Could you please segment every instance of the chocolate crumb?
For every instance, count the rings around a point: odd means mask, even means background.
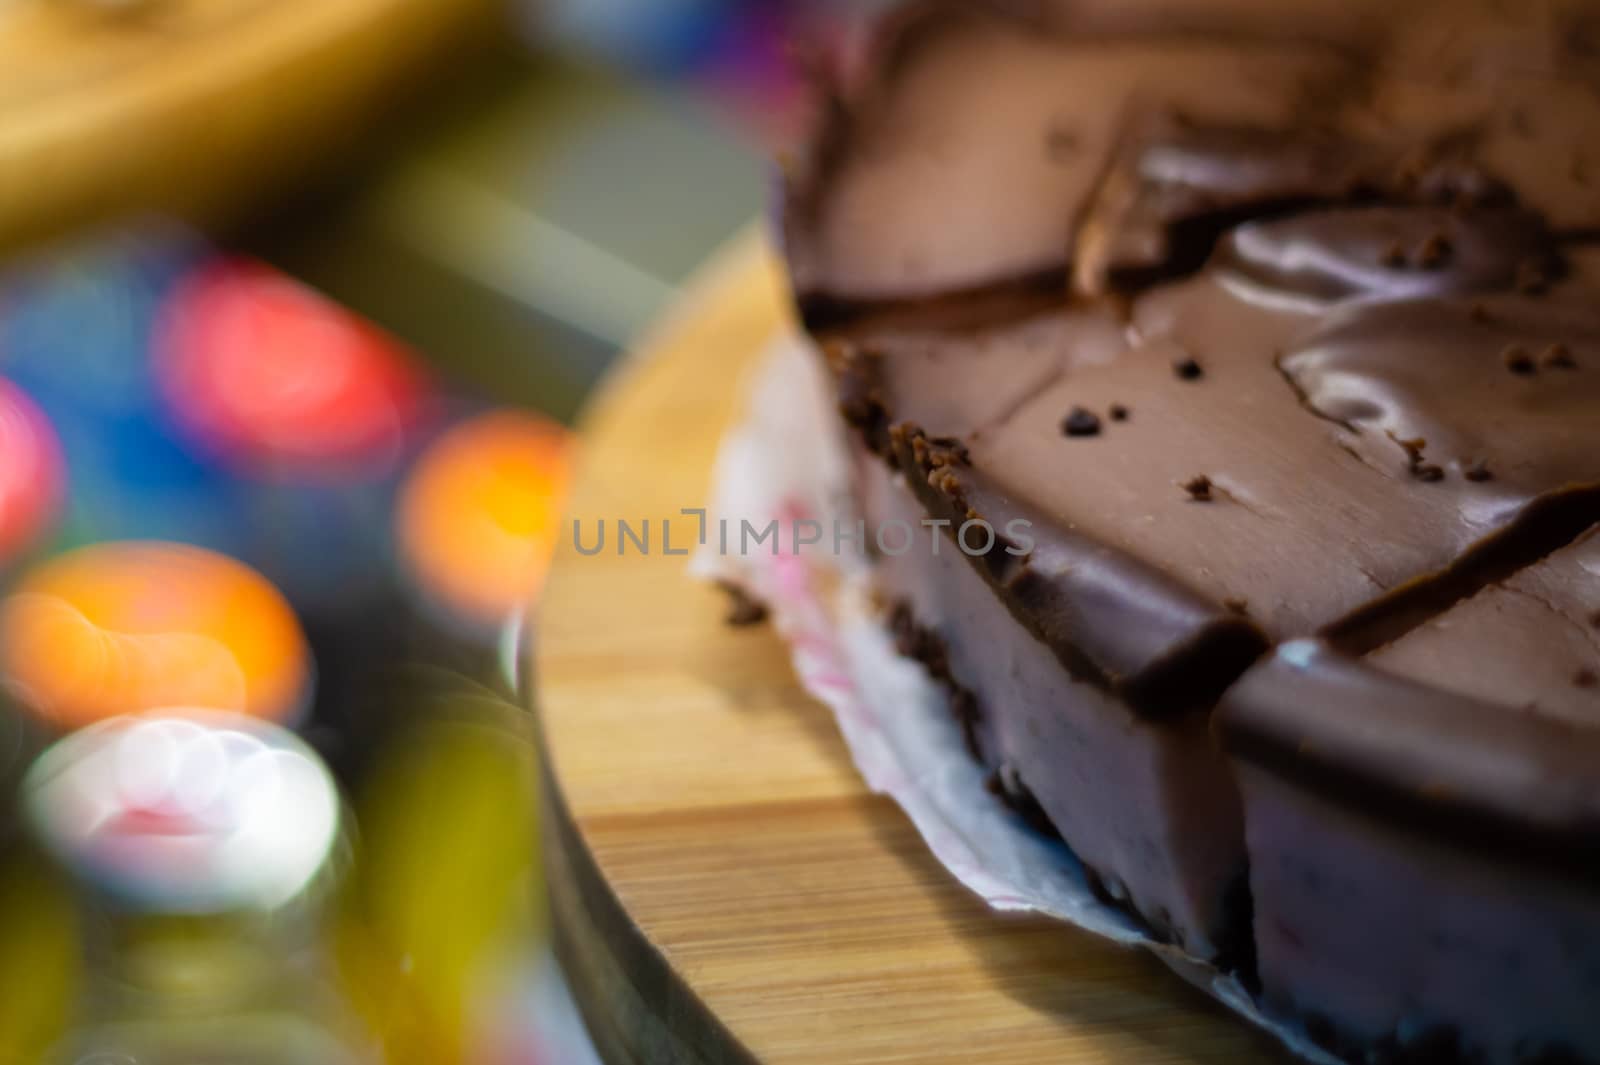
[[[1573,682],[1576,687],[1584,689],[1590,689],[1600,686],[1600,675],[1592,669],[1584,668],[1577,671],[1573,678]]]
[[[1181,380],[1192,381],[1200,379],[1204,374],[1203,368],[1197,360],[1192,357],[1187,357],[1176,361],[1173,365],[1175,373]]]
[[[1445,476],[1445,470],[1437,464],[1423,462],[1424,454],[1427,444],[1426,439],[1421,437],[1404,439],[1396,436],[1391,432],[1388,436],[1406,453],[1409,472],[1420,481],[1431,483],[1441,481]]]
[[[1403,246],[1396,240],[1384,250],[1380,258],[1380,263],[1385,267],[1393,269],[1401,269],[1407,265],[1407,259]]]
[[[1546,368],[1569,369],[1577,369],[1577,364],[1569,347],[1557,341],[1544,350],[1539,359],[1539,366]]]
[[[1112,404],[1109,409],[1109,415],[1112,421],[1119,422],[1124,422],[1128,420],[1130,412],[1124,405],[1118,404]]]
[[[1485,459],[1477,459],[1468,463],[1463,470],[1463,476],[1468,482],[1481,483],[1494,479]]]
[[[716,582],[728,596],[728,609],[724,617],[725,624],[734,627],[750,627],[764,622],[768,616],[767,607],[734,582],[723,580]]]
[[[1101,423],[1098,416],[1082,407],[1074,407],[1062,423],[1062,430],[1065,435],[1071,437],[1090,437],[1099,435],[1101,428]]]
[[[1417,262],[1424,269],[1436,269],[1447,264],[1453,255],[1454,249],[1452,244],[1444,234],[1435,233],[1425,240],[1417,254]]]
[[[1428,445],[1426,439],[1421,437],[1405,438],[1391,437],[1407,454],[1410,459],[1414,461],[1419,460]]]
[[[1600,611],[1596,611],[1591,614],[1589,620],[1592,627],[1600,629]]]
[[[1521,346],[1513,344],[1505,348],[1502,353],[1502,360],[1506,368],[1511,372],[1520,376],[1532,376],[1536,371],[1536,365],[1531,355]]]
[[[1231,597],[1223,599],[1223,605],[1226,610],[1237,615],[1244,616],[1248,616],[1249,610],[1249,605],[1247,599],[1236,597]]]
[[[957,465],[971,466],[970,454],[966,445],[955,437],[929,437],[926,441],[926,461],[935,468]]]
[[[1209,502],[1213,499],[1212,495],[1213,483],[1209,477],[1202,474],[1195,477],[1184,483],[1182,487],[1190,497],[1192,501],[1203,502]]]

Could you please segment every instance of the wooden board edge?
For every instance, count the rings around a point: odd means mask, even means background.
[[[554,949],[590,1035],[606,1065],[757,1065],[757,1060],[693,993],[630,917],[603,877],[575,827],[541,743],[541,829]]]

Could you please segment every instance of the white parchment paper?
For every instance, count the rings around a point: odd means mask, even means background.
[[[1126,914],[1095,899],[1071,850],[1033,830],[984,790],[984,772],[970,756],[944,693],[917,663],[898,655],[869,595],[865,558],[856,550],[833,551],[833,523],[854,526],[849,453],[821,357],[798,337],[776,341],[752,373],[745,416],[725,436],[719,454],[707,519],[729,534],[710,536],[692,563],[696,576],[736,583],[767,606],[805,688],[832,710],[857,767],[872,790],[889,796],[904,809],[937,859],[962,883],[997,910],[1041,913],[1118,942],[1152,950],[1177,972],[1311,1062],[1339,1065],[1339,1061],[1310,1043],[1300,1031],[1264,1018],[1240,982],[1168,945],[1156,943]],[[826,531],[820,544],[796,548],[791,532],[800,522],[818,522]],[[757,544],[741,543],[743,522],[761,530],[777,519],[780,537]]]

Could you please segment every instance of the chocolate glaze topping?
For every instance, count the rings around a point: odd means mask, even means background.
[[[1294,342],[1278,360],[1281,371],[1310,409],[1340,427],[1339,440],[1373,466],[1395,466],[1405,461],[1406,444],[1445,470],[1453,491],[1460,473],[1474,460],[1487,459],[1497,472],[1492,486],[1462,488],[1459,504],[1467,520],[1488,527],[1537,496],[1567,485],[1596,482],[1600,471],[1600,372],[1561,372],[1558,368],[1540,369],[1535,356],[1557,347],[1600,368],[1600,312],[1588,307],[1512,295],[1475,300],[1410,300],[1356,303],[1331,313],[1322,325]],[[1526,369],[1507,363],[1506,352],[1521,353]],[[1486,319],[1473,315],[1474,307],[1488,311]]]
[[[1330,303],[1365,296],[1406,299],[1513,290],[1521,271],[1533,264],[1547,277],[1559,276],[1563,268],[1560,257],[1537,215],[1513,208],[1488,209],[1467,213],[1444,207],[1331,207],[1283,219],[1252,221],[1229,232],[1219,248],[1218,267],[1272,289]]]
[[[1507,712],[1506,707],[1413,680],[1400,671],[1378,670],[1312,640],[1287,643],[1230,690],[1213,722],[1229,750],[1256,763],[1271,766],[1323,792],[1371,809],[1387,821],[1400,816],[1432,832],[1551,866],[1600,884],[1600,867],[1593,859],[1600,842],[1600,786],[1593,771],[1600,754],[1600,716],[1579,721],[1551,714]],[[1468,645],[1457,644],[1453,671]]]
[[[1210,603],[1165,574],[1045,516],[999,489],[971,464],[970,454],[947,440],[933,439],[913,423],[900,423],[891,432],[893,455],[909,486],[931,516],[951,522],[944,530],[952,535],[967,520],[983,520],[999,533],[993,549],[974,564],[1018,620],[1057,655],[1072,676],[1117,692],[1139,711],[1158,715],[1208,707],[1227,683],[1266,648],[1266,641],[1254,626],[1226,607]],[[1022,536],[1009,534],[1016,522],[1026,525]]]
[[[1167,278],[1191,273],[1203,266],[1218,238],[1242,221],[1290,213],[1311,205],[1377,197],[1378,191],[1368,176],[1379,167],[1365,147],[1314,134],[1286,137],[1281,129],[1218,126],[1200,127],[1176,114],[1162,114],[1148,121],[1150,128],[1131,133],[1112,163],[1079,227],[1074,257],[1075,287],[1086,296],[1140,288]]]
[[[1074,270],[1093,287],[1120,267],[1143,281],[1197,264],[1209,242],[1231,223],[1312,203],[1494,201],[1514,189],[1520,202],[1560,233],[1600,231],[1597,63],[1584,47],[1594,37],[1592,5],[1578,0],[1519,5],[1480,0],[1421,0],[1402,18],[1375,0],[1317,0],[1297,7],[1293,19],[1267,0],[1196,4],[1173,0],[932,1],[908,5],[882,26],[858,59],[824,71],[819,124],[808,151],[786,166],[782,227],[794,285],[809,323],[836,322],[865,308],[998,288],[1058,284]]]
[[[1116,359],[1072,365],[1010,413],[967,438],[973,465],[1010,499],[1028,501],[1051,526],[1065,527],[1154,569],[1216,604],[1237,598],[1254,604],[1253,618],[1274,638],[1306,635],[1407,608],[1442,585],[1454,589],[1461,570],[1490,548],[1509,553],[1523,540],[1545,544],[1543,508],[1529,509],[1536,499],[1600,483],[1600,419],[1581,416],[1590,400],[1571,373],[1562,395],[1547,381],[1528,382],[1528,397],[1486,394],[1517,385],[1496,361],[1513,313],[1495,303],[1507,325],[1480,327],[1461,309],[1464,326],[1487,334],[1481,353],[1463,337],[1461,350],[1419,372],[1404,356],[1413,315],[1451,315],[1451,306],[1350,303],[1352,336],[1320,312],[1278,308],[1214,275],[1165,286],[1134,303],[1131,344]],[[1113,433],[1061,444],[1059,412],[1077,406],[1096,411],[1136,395],[1141,416]],[[1560,524],[1569,537],[1600,516],[1593,494],[1577,489]],[[950,398],[980,391],[983,378],[949,375],[940,382]],[[1204,474],[1211,506],[1195,507],[1185,486]],[[1189,357],[1206,367],[1198,381],[1172,371]],[[1493,479],[1467,478],[1468,465],[1489,462]],[[1545,340],[1543,324],[1525,340],[1535,350]],[[923,417],[929,433],[947,434],[944,424]],[[1525,419],[1512,403],[1528,405]]]
[[[1288,123],[1305,101],[1337,93],[1358,71],[1344,55],[1325,45],[1279,40],[1242,48],[1238,41],[1195,40],[1181,35],[1079,36],[1042,27],[1038,13],[997,12],[994,5],[956,1],[913,6],[879,32],[864,77],[833,76],[824,123],[809,153],[788,166],[783,227],[791,274],[808,321],[835,320],[858,307],[1033,281],[1059,286],[1066,279],[1077,222],[1120,135],[1125,107],[1136,97],[1150,107],[1186,105],[1197,120],[1212,117],[1270,128]]]
[[[1522,260],[1544,250],[1539,218],[1511,211],[1479,213],[1462,222],[1460,208],[1506,206],[1512,192],[1472,163],[1460,136],[1444,134],[1421,150],[1378,147],[1316,126],[1293,129],[1198,125],[1179,114],[1162,115],[1127,137],[1080,225],[1074,263],[1077,290],[1089,296],[1141,288],[1154,282],[1194,272],[1205,263],[1217,241],[1245,223],[1243,247],[1233,249],[1240,264],[1268,267],[1278,284],[1310,265],[1312,281],[1335,282],[1334,296],[1395,287],[1395,278],[1372,268],[1436,275],[1432,286],[1414,286],[1418,292],[1458,290],[1462,277],[1493,288],[1505,286]],[[1438,280],[1455,262],[1456,229],[1467,230],[1474,254],[1469,269]],[[1528,249],[1496,247],[1496,237],[1522,238],[1526,230]],[[1316,223],[1303,216],[1317,207],[1343,207]],[[1356,204],[1435,209],[1349,211]],[[1296,215],[1288,224],[1272,228],[1271,219]],[[1333,249],[1333,260],[1318,256]]]
[[[1600,633],[1590,621],[1600,599],[1600,529],[1594,529],[1569,546],[1495,584],[1371,654],[1370,661],[1385,670],[1448,690],[1591,729],[1600,729],[1600,693],[1576,679],[1600,671]]]

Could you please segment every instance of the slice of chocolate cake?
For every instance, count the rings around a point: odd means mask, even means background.
[[[1551,589],[1576,573],[1600,514],[1600,179],[1600,4],[1425,3],[1395,16],[1384,5],[1313,3],[1291,16],[1254,1],[1042,2],[908,5],[890,18],[864,63],[826,86],[826,119],[789,178],[783,230],[800,312],[825,354],[858,445],[857,494],[869,523],[906,522],[919,535],[875,566],[902,645],[947,685],[975,755],[994,771],[995,790],[1063,836],[1111,897],[1191,954],[1249,973],[1258,949],[1266,1002],[1298,1018],[1317,1018],[1352,1058],[1435,1047],[1415,1034],[1451,1031],[1461,1061],[1561,1051],[1600,1061],[1600,1024],[1585,1033],[1572,996],[1593,994],[1599,888],[1573,865],[1487,862],[1425,815],[1395,843],[1354,836],[1384,805],[1415,807],[1426,782],[1403,779],[1424,763],[1374,754],[1438,738],[1432,760],[1464,759],[1449,781],[1453,825],[1537,823],[1548,812],[1478,759],[1480,751],[1549,752],[1549,733],[1600,719],[1600,665],[1565,662],[1586,649],[1568,623],[1581,604]],[[1356,920],[1282,870],[1329,867],[1328,854],[1366,853],[1375,867],[1338,870],[1368,891],[1413,854],[1412,886],[1448,892],[1445,855],[1482,881],[1492,949],[1436,951],[1396,938],[1393,958],[1340,946],[1381,940],[1340,929]],[[1561,989],[1485,1001],[1513,939],[1540,935],[1570,951],[1560,968],[1537,946],[1521,957]],[[1550,794],[1574,799],[1557,817],[1593,817],[1600,761],[1549,760]],[[1353,912],[1399,922],[1418,904],[1397,897]],[[1220,720],[1231,755],[1211,741]],[[1552,694],[1551,669],[1573,681]]]

